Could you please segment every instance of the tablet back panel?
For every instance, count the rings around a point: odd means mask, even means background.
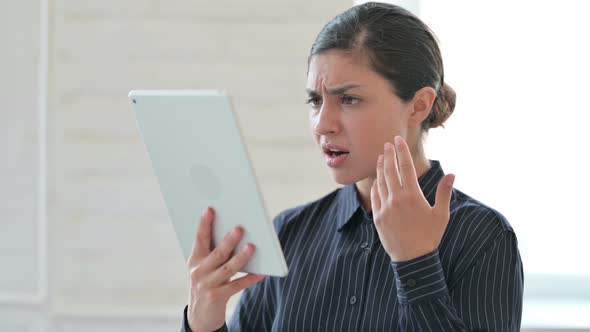
[[[277,276],[287,275],[287,266],[271,220],[268,216],[258,187],[229,97],[218,91],[206,90],[156,90],[151,91],[131,91],[129,97],[136,115],[138,125],[155,173],[158,179],[161,191],[185,258],[190,256],[200,215],[207,206],[213,206],[216,211],[213,229],[215,246],[236,225],[242,225],[245,231],[237,250],[248,242],[255,243],[256,252],[242,271]]]

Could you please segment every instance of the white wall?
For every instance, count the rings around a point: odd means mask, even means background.
[[[47,325],[45,305],[45,255],[44,210],[41,204],[43,186],[40,136],[40,107],[43,97],[41,92],[42,70],[41,5],[41,1],[20,1],[9,4],[4,0],[0,5],[0,189],[0,331],[43,331]]]
[[[28,238],[36,240],[39,236],[38,221],[39,179],[38,132],[39,74],[40,43],[39,32],[40,26],[38,1],[17,2],[9,11],[0,10],[0,40],[3,44],[0,56],[0,99],[3,103],[0,107],[0,150],[2,154],[0,165],[0,248],[14,250],[9,256],[5,250],[0,251],[0,265],[2,269],[0,276],[0,298],[13,294],[36,296],[39,291],[39,246],[37,241],[22,241]],[[28,11],[36,13],[35,17],[28,17]],[[19,27],[19,34],[14,33],[14,27]]]

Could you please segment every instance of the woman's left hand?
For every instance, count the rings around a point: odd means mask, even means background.
[[[430,206],[419,185],[414,164],[407,144],[403,138],[395,136],[396,148],[390,143],[385,144],[384,155],[380,155],[377,164],[377,177],[371,188],[371,200],[373,219],[381,241],[382,245],[394,262],[405,261],[427,254],[438,248],[450,218],[450,202],[454,175],[448,174],[441,179],[437,189],[434,208]],[[396,154],[399,161],[399,174],[396,165]]]

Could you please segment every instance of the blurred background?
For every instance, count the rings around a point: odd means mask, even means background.
[[[0,331],[178,331],[188,296],[188,273],[126,96],[130,89],[224,89],[231,94],[269,213],[273,216],[285,208],[311,201],[338,187],[330,177],[310,136],[304,92],[307,54],[317,33],[328,20],[354,4],[351,0],[169,0],[29,0],[0,2]],[[525,269],[524,331],[590,331],[590,267],[587,160],[589,111],[588,101],[590,6],[586,1],[467,1],[409,0],[396,2],[417,14],[438,34],[445,64],[445,79],[458,93],[457,107],[444,128],[431,130],[425,147],[429,158],[440,160],[445,171],[457,174],[456,187],[505,214],[516,231]]]

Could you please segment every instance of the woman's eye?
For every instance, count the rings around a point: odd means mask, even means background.
[[[315,108],[321,106],[322,101],[321,98],[315,97],[311,97],[313,98],[308,99],[306,103],[307,104],[308,104]]]
[[[347,95],[343,95],[341,98],[342,103],[345,104],[353,105],[358,103],[360,101],[358,98]]]

